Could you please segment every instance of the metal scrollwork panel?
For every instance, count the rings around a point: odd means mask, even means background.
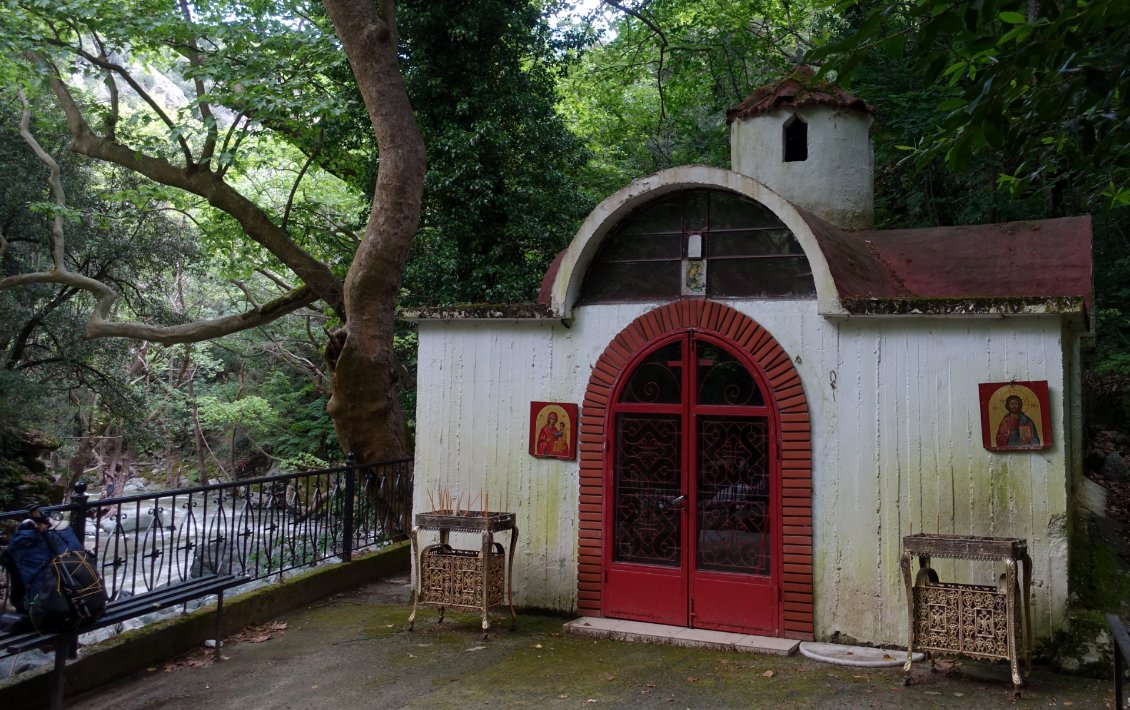
[[[681,511],[674,502],[681,493],[681,455],[680,416],[672,414],[649,415],[639,414],[618,414],[616,422],[616,451],[613,475],[614,489],[614,560],[624,562],[634,562],[678,567],[681,562]]]
[[[1009,659],[1007,597],[991,588],[972,585],[942,584],[914,588],[914,615],[915,649],[942,651],[991,658]]]
[[[697,569],[761,575],[770,574],[771,552],[770,464],[768,456],[768,421],[763,418],[741,418],[725,416],[701,416],[698,420],[697,513]]]
[[[697,365],[697,403],[701,405],[752,406],[765,406],[764,398],[751,372],[729,352],[720,346],[703,341],[696,341]]]
[[[620,403],[677,404],[682,401],[682,377],[681,370],[683,342],[680,340],[659,348],[636,366],[620,395]]]

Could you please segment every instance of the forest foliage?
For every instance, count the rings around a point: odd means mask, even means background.
[[[429,154],[423,210],[401,289],[403,305],[531,301],[546,267],[594,205],[631,180],[677,164],[729,165],[725,110],[804,62],[876,106],[877,219],[882,227],[976,223],[1088,213],[1095,219],[1096,344],[1090,363],[1092,391],[1118,401],[1130,384],[1130,253],[1126,239],[1130,193],[1126,41],[1119,36],[1130,15],[1125,4],[1006,0],[913,0],[903,3],[772,0],[609,0],[581,5],[553,0],[404,0],[398,3],[402,72]],[[68,268],[114,286],[117,319],[171,325],[230,315],[294,291],[285,263],[203,195],[172,189],[130,170],[70,153],[69,132],[37,69],[45,58],[63,69],[83,109],[142,151],[180,165],[187,150],[214,143],[209,164],[336,278],[343,278],[363,230],[380,161],[359,92],[321,4],[304,0],[194,1],[190,23],[176,4],[143,0],[0,0],[0,163],[9,179],[0,190],[0,279],[45,268],[55,216],[65,221]],[[322,352],[341,315],[331,303],[311,302],[257,328],[190,345],[82,336],[94,298],[67,285],[41,283],[0,289],[0,427],[44,430],[65,443],[57,453],[59,471],[113,478],[143,469],[177,480],[246,475],[278,466],[318,465],[341,455],[325,412],[330,382]],[[65,208],[52,201],[44,167],[18,132],[22,106],[18,88],[28,97],[29,129],[59,163],[67,197]],[[401,396],[411,420],[415,333],[404,324],[393,342],[404,369]],[[124,67],[139,86],[101,81],[106,62]]]

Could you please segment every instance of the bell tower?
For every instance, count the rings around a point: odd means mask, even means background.
[[[731,166],[734,171],[754,178],[794,204],[838,227],[851,230],[872,227],[874,218],[874,162],[871,135],[874,107],[828,83],[816,82],[811,69],[802,65],[776,84],[758,89],[742,103],[727,112],[727,120],[731,127]]]

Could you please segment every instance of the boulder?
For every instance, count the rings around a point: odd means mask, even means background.
[[[1105,478],[1115,481],[1123,481],[1130,480],[1130,466],[1119,452],[1113,452],[1106,456],[1102,466],[1101,473]]]

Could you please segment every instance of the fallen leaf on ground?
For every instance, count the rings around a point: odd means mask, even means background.
[[[763,677],[770,678],[774,677],[775,673],[776,672],[772,670],[768,670],[763,673]]]
[[[605,679],[606,677],[606,681],[610,681],[615,680],[615,676],[606,674]]]
[[[698,677],[690,676],[689,675],[686,679],[687,684],[688,683],[694,683],[698,681],[699,679]]]

